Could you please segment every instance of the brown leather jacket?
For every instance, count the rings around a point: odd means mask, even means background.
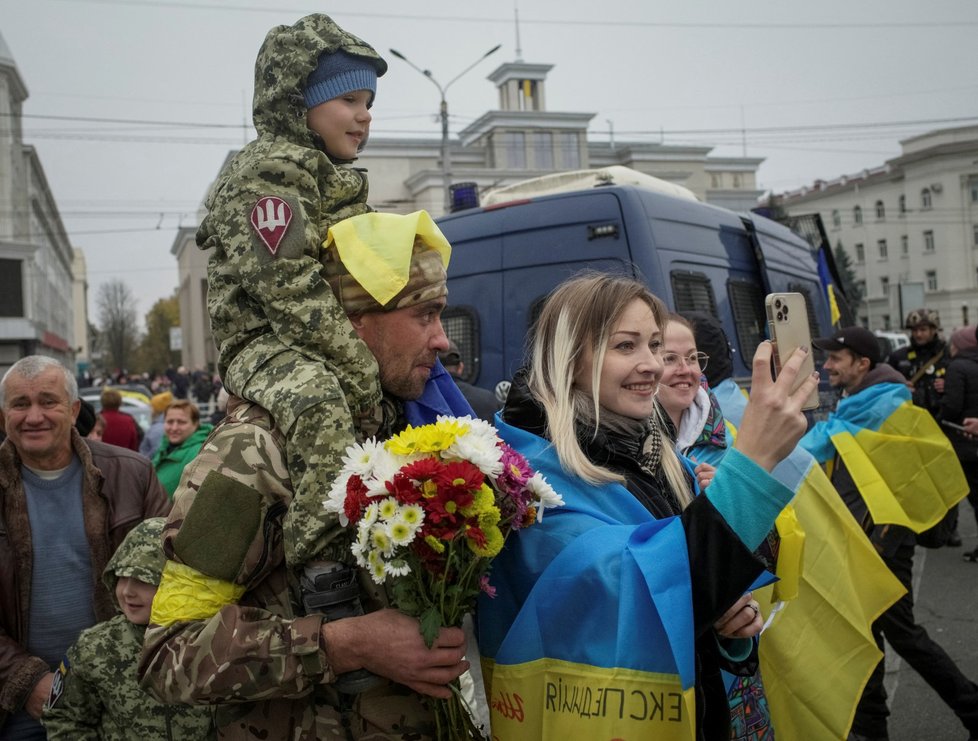
[[[114,604],[101,579],[103,569],[129,530],[147,517],[167,516],[171,505],[148,459],[123,448],[85,439],[72,429],[72,446],[84,469],[82,493],[85,528],[90,548],[95,612],[98,620],[105,620],[115,614]],[[12,442],[7,439],[0,447],[0,728],[10,713],[21,708],[40,677],[51,669],[46,662],[26,652],[32,569],[32,546],[29,519],[21,476],[21,460]]]

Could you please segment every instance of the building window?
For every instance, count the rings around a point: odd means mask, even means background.
[[[978,203],[978,180],[972,179],[969,185],[970,195],[970,199],[972,203]]]
[[[936,270],[930,270],[925,272],[925,279],[928,292],[929,291],[937,291],[938,289],[937,274]]]
[[[900,239],[901,243],[901,256],[907,257],[909,253],[909,240],[907,235],[902,235]]]
[[[718,189],[720,186],[720,179],[717,173],[713,173],[710,175],[711,185],[711,189]]]
[[[923,233],[924,243],[924,253],[931,253],[935,252],[935,244],[933,231],[928,230]]]
[[[880,278],[880,282],[881,294],[885,297],[889,297],[889,288],[890,286],[889,281],[889,277],[884,276]]]
[[[921,192],[921,205],[922,209],[930,209],[932,206],[932,197],[931,192],[929,188],[924,188]]]
[[[581,167],[580,148],[580,142],[577,134],[569,132],[561,132],[558,138],[559,144],[557,153],[558,155],[558,164],[560,169],[577,169]]]
[[[861,243],[857,243],[854,248],[855,250],[855,259],[856,263],[864,263],[865,259],[864,245]]]
[[[888,313],[881,316],[884,330],[890,330],[892,327],[891,321],[891,317]]]
[[[898,199],[898,210],[901,215],[906,213],[906,195],[901,194]]]
[[[551,132],[535,132],[532,134],[533,150],[533,157],[535,168],[543,170],[554,170],[554,162],[553,136]]]
[[[978,247],[978,223],[973,226],[973,246]]]
[[[878,246],[879,260],[888,260],[888,251],[887,242],[884,238],[877,241]]]
[[[13,259],[0,259],[0,317],[25,317],[22,279],[23,273],[21,260]]]
[[[503,155],[506,167],[512,169],[526,169],[527,163],[526,158],[525,135],[523,132],[505,132],[501,134]]]
[[[831,214],[833,227],[837,229],[841,227],[841,217],[840,213],[838,209],[834,209]]]
[[[741,187],[742,182],[740,174],[733,174],[733,188],[737,189]]]
[[[875,211],[877,220],[885,220],[885,208],[884,204],[882,200],[878,200],[875,204]]]
[[[860,225],[863,223],[862,218],[862,212],[861,207],[857,205],[853,209],[853,219],[855,225]]]
[[[857,289],[860,296],[866,296],[866,280],[860,280],[856,282]],[[978,271],[976,271],[976,275],[978,275]]]

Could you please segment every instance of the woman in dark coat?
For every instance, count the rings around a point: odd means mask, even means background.
[[[940,411],[940,420],[960,425],[966,417],[978,417],[978,344],[975,327],[967,326],[954,331],[949,342],[951,359],[946,369],[944,389]],[[960,461],[970,488],[968,499],[978,520],[978,438],[963,434],[952,427],[944,426],[944,430],[951,442]],[[963,554],[965,561],[978,562],[978,547]]]

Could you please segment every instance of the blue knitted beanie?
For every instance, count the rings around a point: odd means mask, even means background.
[[[376,92],[377,78],[377,70],[374,62],[368,58],[356,56],[340,50],[333,53],[324,53],[320,56],[316,69],[309,75],[304,92],[304,98],[307,108],[311,108],[347,93],[360,90],[370,90],[372,103]]]

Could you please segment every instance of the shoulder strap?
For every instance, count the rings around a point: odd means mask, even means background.
[[[909,380],[910,385],[916,385],[916,384],[924,374],[928,368],[940,361],[944,354],[946,347],[940,350],[936,355],[921,365],[917,371]]]

